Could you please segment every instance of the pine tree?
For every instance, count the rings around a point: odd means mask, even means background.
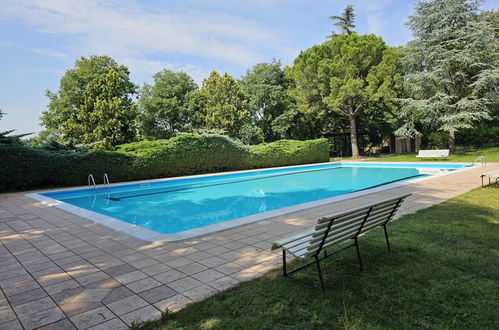
[[[333,25],[339,27],[341,34],[350,34],[354,33],[353,28],[355,28],[354,21],[355,16],[354,9],[353,5],[347,5],[344,10],[341,16],[338,16],[334,15],[330,17],[331,20],[336,21]],[[333,31],[331,35],[327,37],[332,39],[332,38],[337,35],[337,33]]]
[[[402,65],[407,73],[405,87],[410,97],[401,99],[402,111],[406,124],[395,133],[400,136],[411,137],[421,134],[415,129],[418,122],[428,128],[448,132],[449,149],[455,149],[455,133],[463,129],[473,127],[476,123],[490,118],[489,110],[498,100],[499,73],[498,62],[498,40],[494,38],[494,30],[490,22],[484,19],[478,19],[479,1],[473,0],[430,0],[417,3],[415,15],[411,16],[407,24],[413,32],[415,39],[407,44],[405,55],[402,59]]]

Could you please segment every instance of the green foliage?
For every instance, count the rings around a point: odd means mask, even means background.
[[[96,143],[96,147],[109,149],[114,146],[135,140],[136,136],[136,127],[135,120],[137,116],[136,106],[128,95],[134,92],[135,87],[130,83],[128,85],[128,73],[111,69],[105,74],[93,80],[87,85],[85,94],[84,103],[77,113],[77,117],[72,117],[68,122],[68,127],[71,127],[72,132],[76,133],[73,137],[78,142],[86,144],[92,143]]]
[[[240,140],[245,144],[249,145],[253,145],[258,144],[264,142],[264,134],[261,128],[260,127],[248,124],[244,124],[246,125],[243,125],[240,131]]]
[[[354,5],[347,5],[344,10],[341,16],[334,16],[334,15],[330,17],[331,20],[336,21],[333,25],[339,28],[342,34],[349,34],[356,33],[352,30],[357,26],[353,25],[355,16],[354,9]],[[337,33],[333,31],[331,35],[327,37],[333,39],[337,34]]]
[[[499,119],[489,123],[483,123],[478,125],[472,129],[463,130],[463,133],[457,136],[456,140],[456,144],[460,146],[487,147],[499,146]]]
[[[290,93],[295,100],[299,110],[310,117],[314,117],[322,124],[343,119],[347,119],[349,123],[353,155],[358,156],[357,133],[357,118],[370,103],[379,101],[385,98],[389,99],[396,93],[392,91],[394,84],[401,78],[396,69],[397,53],[395,49],[388,48],[382,39],[373,35],[352,35],[339,35],[331,40],[302,52],[295,60],[288,73],[293,82]]]
[[[117,181],[129,180],[135,177],[131,171],[132,159],[125,155],[113,152],[84,152],[62,151],[52,151],[19,145],[7,146],[0,145],[0,169],[0,191],[13,190],[24,190],[37,187],[73,186],[86,184],[87,175],[92,172],[97,179],[107,172]]]
[[[287,137],[278,132],[287,129],[280,127],[282,120],[275,120],[285,113],[291,111],[292,104],[287,92],[287,81],[283,70],[280,61],[274,60],[270,63],[264,63],[256,64],[252,69],[247,71],[246,75],[241,78],[240,83],[241,87],[249,96],[249,106],[255,123],[263,132],[264,140],[268,142],[276,140],[283,137]]]
[[[83,57],[76,61],[74,68],[66,71],[60,82],[59,92],[55,93],[47,91],[46,95],[50,100],[47,110],[42,114],[41,119],[43,125],[52,132],[59,134],[62,141],[73,139],[78,143],[95,143],[96,147],[109,148],[122,143],[133,141],[136,135],[135,121],[137,114],[136,106],[132,101],[131,96],[136,92],[136,86],[129,80],[129,71],[125,66],[119,65],[111,58],[106,56],[92,56],[88,58]]]
[[[427,140],[425,147],[425,149],[445,149],[447,146],[447,136],[444,132],[434,131],[429,134]]]
[[[222,129],[226,130],[229,136],[237,138],[240,137],[239,131],[243,125],[251,123],[251,115],[248,104],[248,97],[238,84],[235,79],[225,72],[221,77],[218,72],[212,71],[209,77],[204,80],[197,99],[198,109],[196,113],[197,118],[195,119],[199,126],[206,129]]]
[[[54,141],[60,141],[60,134],[51,129],[46,129],[41,131],[36,135],[30,138],[24,140],[25,144],[32,147],[41,147],[47,144],[53,143],[51,142]]]
[[[180,132],[186,131],[190,124],[190,104],[193,93],[198,87],[191,77],[187,73],[181,72],[174,72],[166,69],[155,74],[153,85],[145,84],[140,92],[140,97],[138,103],[140,114],[139,118],[140,124],[139,128],[141,135],[148,139],[165,139],[170,138],[176,135]]]
[[[410,96],[402,100],[403,114],[406,119],[405,125],[395,133],[401,136],[413,136],[419,134],[414,124],[421,123],[427,128],[440,130],[449,133],[449,148],[454,149],[454,133],[472,127],[477,123],[490,118],[490,109],[498,106],[499,98],[497,87],[499,83],[499,74],[498,59],[499,41],[495,36],[495,31],[489,19],[477,15],[479,8],[479,2],[474,0],[432,0],[417,3],[415,15],[411,16],[408,24],[416,38],[408,43],[402,62],[406,71],[406,88]]]
[[[2,131],[0,133],[0,145],[22,145],[23,143],[20,138],[31,134],[33,133],[27,133],[15,135],[10,135],[11,133],[15,131],[15,128],[14,130]]]
[[[154,141],[143,141],[120,146],[117,152],[122,152],[130,156],[134,156],[134,161],[133,166],[136,172],[143,178],[151,178],[184,175],[231,170],[246,168],[245,160],[249,151],[246,146],[237,141],[222,135],[209,135],[183,134],[168,140]]]
[[[255,145],[252,149],[253,154],[250,161],[251,167],[269,167],[310,163],[324,162],[329,160],[329,154],[331,147],[327,139],[318,139],[314,140],[305,141],[287,140],[281,140],[266,144]]]
[[[118,146],[116,151],[83,152],[64,149],[62,145],[53,145],[51,150],[14,144],[6,145],[0,144],[0,169],[0,191],[13,190],[24,190],[28,188],[84,185],[90,172],[97,179],[107,173],[113,182],[118,182],[143,179],[255,168],[289,165],[329,161],[329,145],[325,139],[306,141],[281,141],[249,147],[238,141],[222,135],[208,134],[182,134],[168,140],[142,141]]]

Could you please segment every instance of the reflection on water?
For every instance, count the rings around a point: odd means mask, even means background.
[[[179,232],[254,214],[349,193],[392,182],[408,179],[423,174],[417,169],[411,168],[337,167],[323,170],[246,179],[240,177],[228,180],[202,182],[183,184],[181,189],[166,182],[160,186],[140,184],[126,191],[97,194],[68,198],[60,198],[65,202],[165,234]]]

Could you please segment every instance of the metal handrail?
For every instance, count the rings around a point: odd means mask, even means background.
[[[108,186],[110,185],[109,177],[108,177],[107,173],[104,173],[103,180],[104,184]]]
[[[96,190],[97,187],[96,186],[95,180],[92,174],[89,174],[88,179],[88,186],[91,187],[93,186]]]
[[[473,161],[472,165],[475,165],[475,163],[479,162],[477,161],[481,162],[481,166],[484,167],[486,167],[486,161],[484,156],[480,156],[478,157]]]

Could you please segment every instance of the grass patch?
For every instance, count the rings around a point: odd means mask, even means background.
[[[279,270],[272,271],[260,278],[244,283],[201,302],[193,304],[176,313],[165,313],[162,320],[145,323],[135,328],[144,329],[367,329],[391,328],[396,329],[416,328],[439,329],[499,329],[499,285],[499,202],[499,190],[496,186],[475,190],[411,215],[405,216],[389,225],[392,252],[386,251],[382,230],[375,230],[360,239],[360,244],[365,268],[364,272],[359,272],[354,249],[350,249],[323,262],[326,290],[325,296],[321,292],[315,268],[311,267],[288,278],[283,278]]]
[[[492,148],[482,149],[470,151],[457,151],[451,154],[448,158],[444,159],[435,159],[430,161],[441,161],[462,162],[472,162],[479,156],[484,156],[487,162],[499,162],[499,147]],[[376,157],[366,157],[373,161],[402,162],[416,162],[429,161],[429,159],[424,159],[416,158],[417,153],[409,153],[405,154],[401,154],[386,156],[384,155]]]

